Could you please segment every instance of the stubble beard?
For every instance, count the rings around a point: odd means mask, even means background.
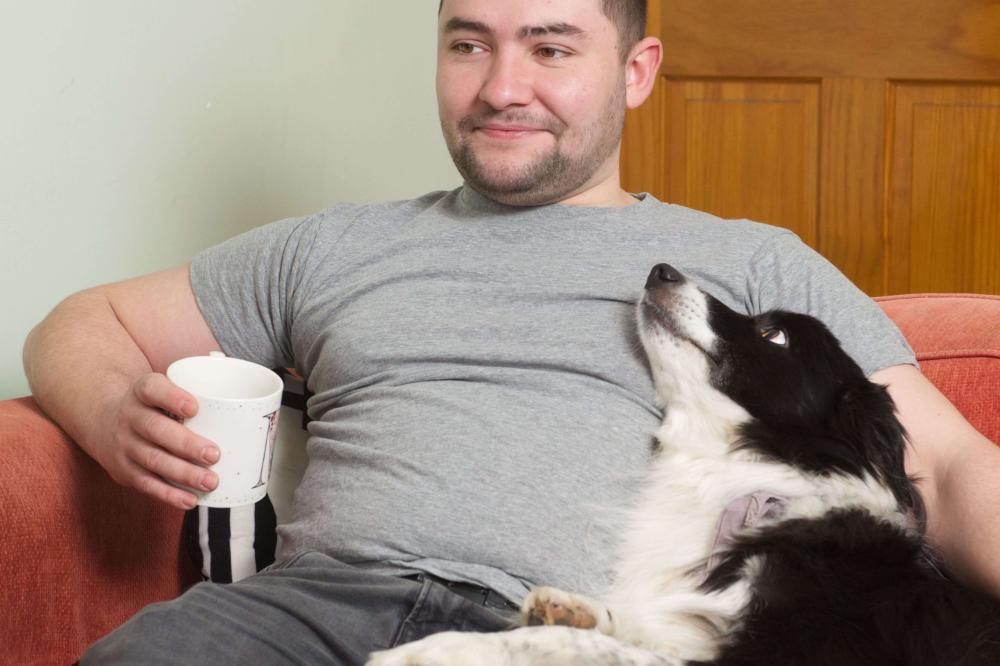
[[[563,140],[569,133],[564,123],[555,119],[543,121],[516,112],[470,115],[461,119],[455,132],[442,124],[447,145],[455,165],[467,184],[484,196],[500,203],[517,206],[543,205],[564,200],[581,189],[607,161],[617,148],[623,131],[625,114],[624,97],[624,82],[622,82],[597,120],[577,131],[581,154],[573,155],[566,152]],[[544,128],[555,136],[555,144],[549,149],[540,151],[530,159],[519,165],[501,166],[485,162],[478,157],[467,138],[476,126],[491,120],[514,124],[521,123]]]

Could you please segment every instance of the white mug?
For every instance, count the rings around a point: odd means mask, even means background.
[[[195,397],[198,403],[197,415],[182,422],[194,432],[214,442],[219,447],[220,459],[210,467],[218,476],[219,482],[215,490],[206,492],[190,489],[198,495],[198,504],[209,507],[231,507],[255,503],[265,495],[270,474],[283,388],[283,380],[270,369],[249,361],[227,357],[220,352],[213,352],[208,356],[187,357],[174,362],[167,369],[166,374],[169,380]]]

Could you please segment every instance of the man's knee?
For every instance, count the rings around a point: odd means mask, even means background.
[[[207,631],[205,626],[198,627],[194,616],[184,609],[177,600],[151,604],[140,611],[125,623],[90,646],[81,660],[82,665],[93,664],[171,664],[184,663],[183,654],[193,643],[192,638]]]

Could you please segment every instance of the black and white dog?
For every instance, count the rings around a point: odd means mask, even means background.
[[[945,578],[922,536],[923,511],[918,494],[904,471],[905,435],[886,389],[869,381],[821,322],[806,315],[777,311],[750,317],[734,312],[663,263],[651,272],[638,313],[639,329],[666,417],[658,434],[660,446],[648,483],[631,517],[616,579],[608,594],[599,601],[549,588],[538,588],[525,600],[523,616],[529,626],[497,634],[444,633],[373,656],[372,666],[627,664],[633,665],[802,666],[963,666],[1000,664],[1000,603]]]

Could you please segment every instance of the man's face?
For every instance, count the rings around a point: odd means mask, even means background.
[[[616,174],[625,109],[625,70],[619,53],[617,28],[603,13],[598,0],[445,0],[439,18],[437,85],[439,112],[446,143],[460,173],[471,186],[493,200],[514,205],[538,205],[565,200]]]

